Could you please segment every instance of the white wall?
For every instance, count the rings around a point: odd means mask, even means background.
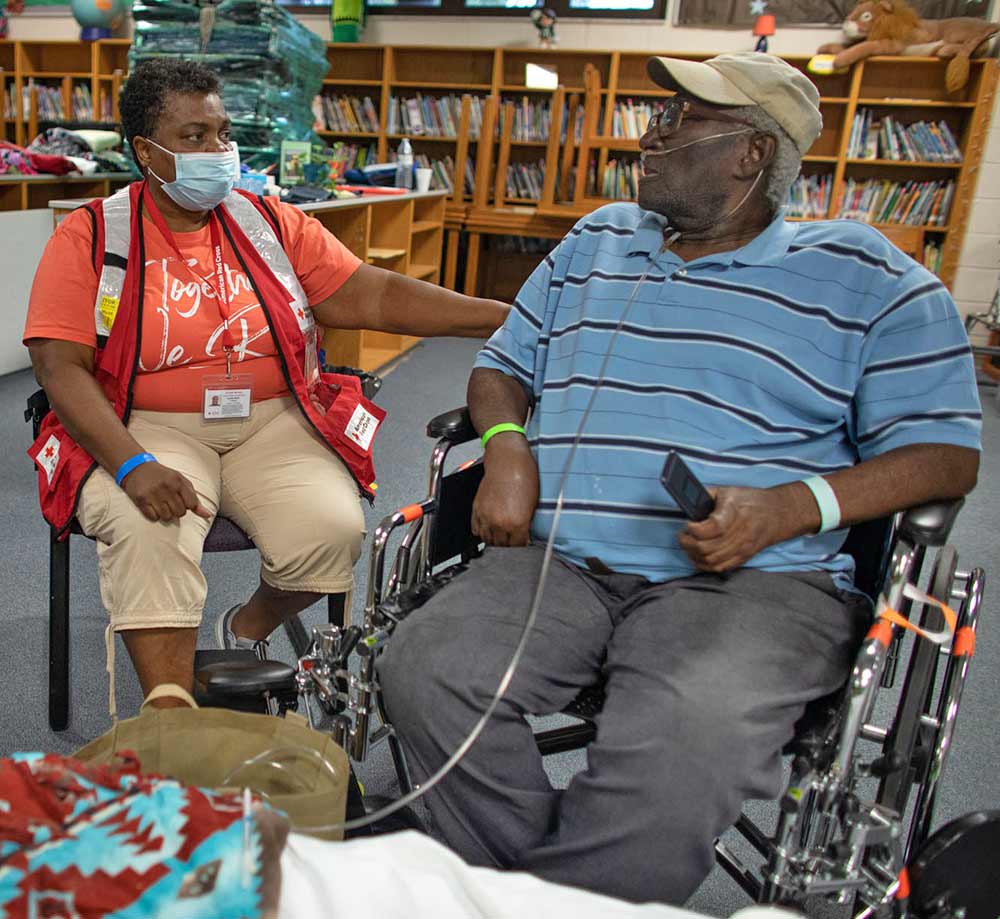
[[[954,288],[955,299],[963,313],[984,311],[993,295],[1000,266],[1000,96],[998,92],[989,139],[980,173]],[[561,22],[558,27],[559,45],[565,48],[713,52],[750,49],[753,37],[741,30],[714,30],[676,27],[668,23],[654,25],[623,21],[597,20],[586,22]],[[363,38],[370,43],[490,46],[533,46],[536,31],[526,16],[522,18],[383,16],[370,16]],[[44,10],[11,17],[11,39],[76,39],[79,33],[79,26],[67,15]],[[839,30],[823,28],[781,29],[771,40],[770,49],[777,54],[812,54],[821,43],[838,39]],[[331,35],[329,16],[301,15],[301,22],[327,41]],[[0,317],[4,333],[9,320]]]
[[[32,279],[45,244],[52,232],[53,220],[51,211],[47,210],[0,212],[0,240],[4,241],[0,249],[0,276],[3,280],[5,299],[3,311],[0,315],[0,375],[29,366],[27,352],[21,343]]]

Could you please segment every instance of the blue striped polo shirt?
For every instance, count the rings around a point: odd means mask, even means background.
[[[660,581],[689,575],[694,569],[675,538],[687,523],[659,481],[667,450],[676,450],[705,484],[765,487],[830,473],[907,444],[934,442],[980,449],[981,414],[968,339],[949,293],[937,278],[893,246],[876,229],[854,221],[787,222],[780,215],[746,247],[685,262],[663,247],[664,218],[629,203],[614,203],[583,218],[536,269],[521,290],[505,324],[489,339],[474,363],[515,377],[534,395],[535,407],[526,431],[540,469],[540,501],[531,525],[534,538],[548,538],[563,468],[594,387],[599,389],[568,477],[555,550],[578,566],[595,556],[611,569]],[[840,551],[845,530],[788,540],[762,551],[747,564],[770,571],[826,570],[846,587],[854,563]],[[623,328],[613,335],[631,298]],[[601,368],[610,346],[611,353],[601,382]]]

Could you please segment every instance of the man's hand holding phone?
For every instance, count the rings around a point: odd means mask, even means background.
[[[667,457],[661,477],[662,484],[691,521],[678,536],[679,543],[698,570],[713,573],[723,573],[738,568],[763,549],[792,535],[784,532],[783,524],[789,507],[778,489],[761,489],[731,486],[705,487],[677,454],[671,451]]]

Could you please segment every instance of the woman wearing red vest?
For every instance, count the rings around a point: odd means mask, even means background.
[[[37,464],[43,514],[64,533],[74,518],[97,540],[102,598],[129,652],[145,694],[164,681],[192,688],[194,648],[207,590],[200,566],[203,541],[217,512],[229,518],[251,536],[262,554],[261,580],[251,599],[220,617],[216,630],[222,645],[258,649],[284,618],[309,606],[323,594],[350,590],[365,530],[358,496],[373,497],[372,441],[385,413],[365,400],[354,377],[332,377],[318,368],[316,328],[369,329],[419,336],[488,336],[506,318],[506,304],[462,295],[362,263],[320,224],[294,207],[232,191],[239,164],[215,74],[194,62],[165,60],[141,64],[130,77],[119,99],[124,131],[145,178],[125,191],[68,215],[49,242],[35,276],[24,337],[35,372],[53,408],[31,453]]]

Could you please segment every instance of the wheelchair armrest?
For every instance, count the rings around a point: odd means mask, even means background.
[[[426,431],[429,438],[444,438],[454,445],[462,444],[476,439],[478,435],[472,424],[467,405],[463,407],[444,413],[435,417],[428,423]]]
[[[356,376],[360,382],[363,396],[372,402],[382,385],[383,381],[377,374],[347,366],[332,366],[324,364],[323,370],[327,373],[349,376]]]
[[[938,547],[945,544],[959,512],[964,504],[964,497],[945,501],[927,503],[905,511],[899,525],[899,532],[903,537],[912,541],[917,545],[932,547]]]

